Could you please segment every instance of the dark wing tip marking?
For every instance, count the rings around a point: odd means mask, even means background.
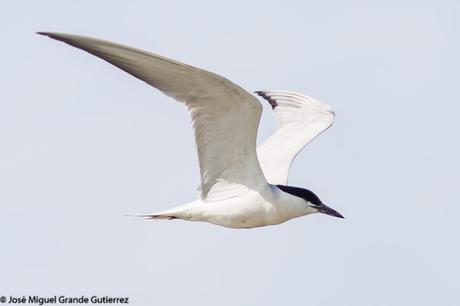
[[[36,32],[36,34],[43,35],[53,39],[61,41],[66,42],[66,39],[64,37],[57,35],[59,34],[48,32]]]
[[[275,99],[272,98],[268,95],[267,95],[265,91],[255,91],[255,93],[263,98],[269,102],[273,109],[278,106],[278,104]]]
[[[53,38],[54,38],[52,33],[48,32],[36,32],[36,34],[47,36]]]

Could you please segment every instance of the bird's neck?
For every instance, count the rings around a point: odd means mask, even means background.
[[[306,215],[310,214],[315,212],[313,208],[309,207],[306,201],[299,197],[292,195],[288,193],[284,192],[275,186],[276,187],[275,191],[277,200],[275,204],[278,210],[289,219]]]

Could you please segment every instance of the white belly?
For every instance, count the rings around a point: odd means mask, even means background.
[[[312,209],[308,208],[305,200],[281,191],[276,187],[271,185],[267,185],[257,191],[253,190],[247,188],[235,195],[229,196],[225,191],[218,195],[224,195],[219,197],[211,197],[212,200],[198,200],[152,215],[167,218],[176,218],[191,221],[201,221],[232,228],[251,228],[279,224],[293,218],[316,212]]]
[[[257,192],[248,192],[244,195],[222,201],[208,202],[202,202],[188,211],[190,217],[189,221],[202,221],[233,228],[250,228],[278,224],[286,221],[291,218],[286,216],[277,204],[277,202],[271,192],[263,195]]]

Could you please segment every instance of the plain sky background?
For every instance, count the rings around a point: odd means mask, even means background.
[[[460,5],[458,1],[25,1],[6,1],[0,3],[1,52],[0,95],[0,295],[91,295],[130,296],[132,305],[316,305],[324,306],[460,305],[459,145],[460,77]],[[292,220],[282,225],[248,230],[234,230],[203,223],[172,222],[139,222],[123,214],[154,212],[195,199],[199,177],[191,125],[185,108],[140,81],[85,52],[33,33],[37,31],[56,31],[103,38],[147,50],[222,74],[248,90],[281,89],[301,92],[333,106],[337,116],[334,126],[314,141],[295,159],[289,183],[314,190],[325,202],[345,215],[345,220],[317,215]],[[265,104],[258,139],[264,139],[276,129],[270,108]]]

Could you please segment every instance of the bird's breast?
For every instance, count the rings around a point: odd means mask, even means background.
[[[192,213],[192,219],[198,221],[202,221],[233,228],[249,228],[279,224],[289,219],[279,208],[276,197],[269,192],[248,192],[243,195],[225,200],[217,201],[211,201],[203,203],[196,211]]]

